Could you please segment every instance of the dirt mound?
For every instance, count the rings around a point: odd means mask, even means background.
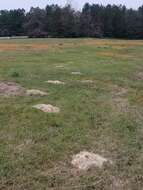
[[[63,68],[65,67],[61,65],[57,65],[56,68]]]
[[[83,80],[80,82],[85,83],[94,83],[94,81],[92,80]]]
[[[53,84],[64,84],[66,83],[58,80],[49,80],[47,81],[46,82],[46,83]]]
[[[73,166],[80,170],[87,170],[93,167],[95,167],[102,168],[103,164],[108,161],[106,158],[104,158],[97,154],[91,153],[86,151],[82,151],[84,152],[80,152],[79,154],[73,156],[73,158],[72,162],[71,162]]]
[[[19,96],[24,95],[25,91],[25,89],[18,84],[13,82],[0,82],[0,95],[5,96]]]
[[[75,75],[81,75],[82,73],[78,71],[77,72],[73,72],[70,74]]]
[[[26,95],[31,96],[46,96],[47,94],[47,93],[39,90],[33,89],[28,90],[26,91]]]
[[[32,107],[35,108],[47,113],[59,113],[60,111],[61,110],[57,107],[55,107],[49,104],[39,104]]]
[[[139,80],[143,80],[143,72],[138,72],[140,73],[137,73],[136,77],[137,76],[136,78]]]

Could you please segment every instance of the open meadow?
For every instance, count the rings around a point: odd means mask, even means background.
[[[87,39],[14,39],[0,40],[0,190],[108,190],[139,190],[143,189],[143,41]],[[73,166],[72,162],[73,156],[83,151],[86,151],[97,154],[109,160],[101,167],[93,167],[85,171]],[[49,104],[54,106],[58,109],[56,113],[46,113],[33,107],[40,104]],[[46,94],[38,95],[20,93],[30,89],[40,90]],[[5,90],[5,84],[14,85],[18,93],[13,95],[13,91]]]

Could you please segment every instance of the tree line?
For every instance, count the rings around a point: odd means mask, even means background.
[[[77,11],[71,8],[70,6],[60,7],[57,5],[47,5],[45,9],[38,8],[31,8],[29,12],[27,12],[23,9],[9,10],[0,10],[0,36],[18,36],[41,37],[98,37],[100,38],[105,37],[116,38],[139,39],[143,39],[143,5],[136,10],[126,8],[126,6],[109,5],[105,6],[96,4],[89,5],[91,4],[86,3],[81,11]]]

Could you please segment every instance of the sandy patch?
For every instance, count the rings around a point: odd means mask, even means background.
[[[75,75],[81,75],[83,73],[79,72],[73,72],[70,74]]]
[[[18,84],[13,82],[0,82],[0,95],[5,96],[19,96],[24,95],[25,91],[25,89]]]
[[[57,84],[57,85],[61,84],[65,84],[66,83],[58,80],[49,80],[44,82],[47,82],[45,83],[53,84]]]
[[[57,107],[53,106],[49,104],[39,104],[32,107],[35,108],[47,113],[59,113],[60,111],[61,110]]]
[[[39,90],[33,89],[28,90],[26,91],[26,95],[31,96],[46,96],[47,94],[47,93]]]
[[[84,152],[80,152],[79,154],[73,156],[72,162],[71,162],[74,167],[80,170],[87,170],[93,167],[103,168],[102,167],[105,162],[107,162],[109,161],[105,158],[97,154],[91,153],[86,151],[82,151]]]

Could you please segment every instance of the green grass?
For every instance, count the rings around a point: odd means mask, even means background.
[[[65,189],[89,190],[94,189],[103,190],[113,190],[118,188],[120,190],[141,190],[143,185],[143,110],[143,80],[139,79],[138,74],[143,72],[143,54],[142,56],[143,45],[143,41],[105,40],[87,39],[29,39],[25,40],[0,40],[0,81],[14,81],[26,88],[41,89],[49,94],[45,97],[11,97],[7,98],[0,96],[0,189],[9,190],[61,190]],[[112,160],[113,164],[100,169],[96,168],[86,172],[80,172],[76,173],[70,163],[73,155],[84,150],[91,151],[101,155]],[[45,103],[57,106],[62,110],[59,114],[47,114],[32,108],[32,106],[39,103]],[[48,80],[60,80],[67,83],[64,85],[55,85],[44,83]],[[87,84],[81,83],[80,80],[93,80],[95,83]],[[75,71],[80,71],[83,75],[70,75]],[[123,89],[127,90],[127,93],[119,94]],[[58,64],[64,66],[63,68],[57,68]]]

